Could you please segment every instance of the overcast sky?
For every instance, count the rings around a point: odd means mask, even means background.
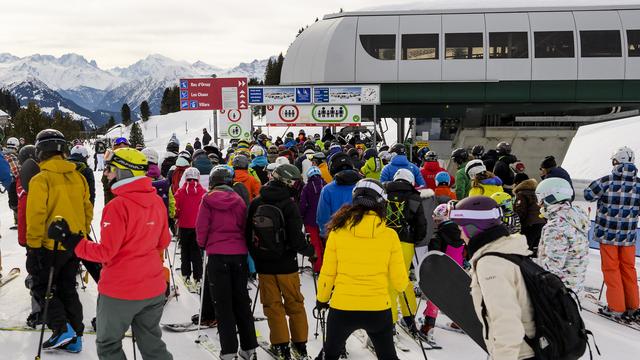
[[[150,54],[158,53],[175,59],[192,62],[200,60],[216,66],[229,67],[256,59],[261,59],[286,51],[300,27],[312,24],[317,17],[336,12],[342,7],[346,11],[360,9],[364,7],[394,3],[393,0],[187,0],[20,0],[16,1],[3,1],[0,19],[0,53],[8,52],[20,57],[37,53],[59,56],[71,52],[81,54],[89,60],[95,59],[100,67],[126,66]]]

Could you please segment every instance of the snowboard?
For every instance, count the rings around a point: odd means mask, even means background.
[[[444,253],[437,251],[432,251],[427,254],[420,267],[420,287],[423,293],[443,312],[463,330],[477,344],[486,351],[486,345],[483,338],[482,325],[475,312],[470,290],[471,278],[456,262]]]
[[[0,279],[0,288],[2,287],[20,275],[20,269],[18,268],[14,268],[9,271],[9,273],[1,278]]]

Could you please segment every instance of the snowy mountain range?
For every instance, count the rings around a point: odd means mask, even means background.
[[[138,112],[141,101],[148,100],[153,114],[159,113],[161,98],[165,88],[176,85],[180,77],[208,77],[215,74],[219,77],[231,77],[238,76],[263,79],[268,59],[253,61],[249,63],[241,63],[236,67],[225,69],[199,61],[192,63],[174,60],[158,54],[151,55],[127,67],[102,70],[94,60],[89,61],[79,54],[66,54],[59,57],[37,54],[24,57],[18,57],[8,53],[0,53],[0,88],[6,88],[16,95],[24,107],[30,101],[36,101],[46,112],[61,111],[69,113],[79,120],[84,120],[91,126],[89,119],[98,126],[103,124],[112,113],[118,118],[122,103],[128,103],[134,113]]]

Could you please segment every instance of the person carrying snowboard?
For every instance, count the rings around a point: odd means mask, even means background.
[[[344,348],[347,338],[357,329],[364,329],[371,340],[379,359],[398,359],[393,341],[393,324],[392,309],[389,302],[389,286],[398,292],[404,291],[409,283],[399,237],[394,230],[386,226],[386,194],[383,186],[379,181],[371,179],[362,179],[354,186],[352,203],[344,205],[332,218],[328,226],[329,233],[323,266],[319,276],[316,304],[316,311],[320,312],[329,309],[326,330],[326,338],[323,351],[324,359],[331,360],[338,359]],[[367,256],[362,256],[362,249],[368,249]]]
[[[297,205],[292,199],[294,182],[301,180],[301,174],[295,165],[284,164],[278,166],[273,173],[274,179],[260,189],[260,195],[251,202],[248,212],[248,221],[245,232],[245,237],[249,245],[250,253],[255,261],[260,283],[260,297],[264,313],[267,318],[270,331],[271,350],[284,359],[308,357],[306,346],[308,334],[308,327],[306,311],[304,305],[304,297],[301,292],[297,253],[310,257],[313,263],[314,252],[313,247],[306,242],[302,229],[303,222]],[[290,319],[287,326],[287,315]]]
[[[36,138],[36,155],[40,161],[40,172],[29,180],[29,195],[27,199],[26,217],[27,221],[27,253],[26,268],[33,280],[32,291],[43,310],[45,305],[50,269],[54,267],[53,296],[49,301],[47,324],[53,331],[51,337],[42,344],[42,349],[53,349],[60,348],[76,353],[82,351],[82,337],[84,329],[82,305],[76,290],[76,280],[80,260],[71,252],[65,251],[65,244],[58,244],[58,248],[54,250],[54,237],[47,233],[48,226],[54,221],[54,216],[61,216],[67,219],[70,228],[77,232],[89,233],[93,214],[93,208],[89,199],[89,188],[85,179],[76,169],[76,165],[64,159],[67,143],[62,133],[54,129],[46,129],[39,132]]]
[[[450,218],[461,229],[461,236],[471,257],[471,293],[476,314],[483,326],[483,336],[491,359],[535,359],[535,352],[526,342],[525,337],[532,338],[536,335],[533,308],[527,288],[519,266],[505,259],[495,256],[482,256],[490,252],[530,256],[525,236],[521,235],[510,235],[508,230],[502,223],[498,206],[494,200],[485,196],[471,196],[456,203],[450,211]]]
[[[393,181],[385,184],[385,188],[387,195],[387,207],[386,226],[394,230],[399,237],[406,271],[408,271],[414,258],[414,252],[415,244],[423,240],[427,232],[427,224],[422,205],[421,193],[414,189],[414,176],[408,169],[399,169],[394,176]],[[397,307],[399,302],[403,318],[400,324],[411,334],[418,335],[418,330],[416,326],[414,317],[416,313],[417,305],[413,284],[409,283],[404,291],[398,292],[391,286],[389,286],[393,323],[398,323]]]
[[[96,346],[99,359],[112,360],[125,358],[121,342],[130,326],[143,359],[173,360],[161,338],[162,334],[159,324],[164,306],[166,285],[162,261],[158,254],[163,252],[169,244],[170,238],[165,207],[145,173],[147,159],[140,151],[130,148],[116,150],[107,164],[109,177],[116,180],[112,188],[116,196],[103,210],[101,222],[100,243],[90,242],[81,232],[72,229],[73,223],[67,221],[72,217],[53,222],[49,229],[49,236],[60,240],[69,253],[75,253],[78,257],[103,264],[98,290],[99,296],[96,313]]]
[[[600,243],[601,264],[606,288],[607,307],[603,311],[615,317],[626,317],[634,319],[640,319],[638,286],[635,264],[636,244],[636,233],[640,208],[640,180],[637,174],[638,170],[634,163],[635,159],[633,150],[625,146],[616,150],[611,158],[613,168],[612,173],[594,181],[584,190],[585,201],[597,202],[597,212],[594,230],[594,239]]]
[[[307,182],[304,186],[300,198],[300,212],[303,220],[305,231],[309,234],[311,243],[313,245],[317,259],[313,266],[313,273],[319,273],[322,266],[323,250],[324,247],[316,220],[318,204],[322,189],[326,184],[322,178],[320,169],[315,166],[311,166],[307,172]]]
[[[203,271],[202,266],[202,254],[198,246],[196,239],[196,219],[198,215],[199,208],[206,191],[199,183],[200,174],[199,170],[193,167],[189,167],[184,172],[186,181],[180,188],[175,195],[176,207],[176,217],[179,228],[178,234],[179,234],[181,250],[181,273],[186,286],[190,292],[195,292],[199,289]],[[190,280],[192,275],[193,281]]]
[[[210,176],[210,190],[204,197],[197,216],[196,229],[198,246],[206,251],[208,258],[205,280],[216,306],[217,318],[217,328],[219,333],[221,348],[221,359],[228,360],[236,359],[238,354],[243,360],[258,359],[255,350],[258,346],[253,316],[251,310],[250,299],[247,289],[249,271],[247,261],[248,248],[244,233],[247,219],[246,214],[247,208],[244,201],[229,185],[233,180],[233,171],[228,167],[219,165],[212,169]],[[238,353],[238,337],[235,332],[239,334],[241,349]]]
[[[514,212],[512,196],[505,192],[497,192],[491,195],[491,197],[499,206],[501,210],[502,214],[501,218],[503,222],[511,234],[515,234],[520,233],[521,229],[521,223],[518,214]]]

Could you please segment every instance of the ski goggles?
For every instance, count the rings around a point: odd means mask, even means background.
[[[117,137],[114,142],[114,146],[125,145],[129,146],[128,140],[126,138],[122,137]]]

